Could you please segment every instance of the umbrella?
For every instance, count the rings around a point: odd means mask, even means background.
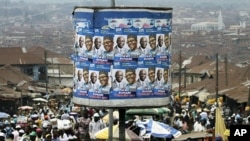
[[[107,114],[101,119],[106,123],[110,122],[109,121],[109,114]],[[118,111],[114,111],[113,114],[114,119],[119,119],[119,112]]]
[[[178,130],[168,125],[161,122],[155,121],[151,119],[150,119],[143,122],[137,122],[138,126],[142,128],[141,130],[146,130],[146,135],[155,136],[153,137],[162,138],[172,138],[172,137],[176,138],[183,134]]]
[[[32,110],[34,108],[30,106],[22,106],[17,109],[24,110]]]
[[[34,98],[33,101],[48,102],[49,101],[43,98]]]
[[[128,129],[125,129],[125,140],[128,141],[143,141],[143,139],[141,138],[132,131]],[[95,134],[95,138],[97,139],[101,139],[106,140],[108,139],[109,132],[108,134],[109,130],[108,127],[105,128],[99,131]],[[118,125],[114,125],[113,128],[113,139],[111,140],[115,141],[119,141],[119,129]]]
[[[224,133],[226,129],[225,123],[223,118],[222,117],[219,107],[218,109],[217,107],[216,111],[215,126],[215,135],[217,136],[218,135],[222,137],[224,141],[224,138],[225,140]]]
[[[7,118],[11,117],[10,116],[10,115],[4,112],[0,112],[0,119]]]
[[[129,109],[126,113],[126,114],[131,115],[157,115],[166,113],[165,108],[147,108],[143,109]]]

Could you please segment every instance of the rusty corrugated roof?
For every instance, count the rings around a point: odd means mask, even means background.
[[[11,64],[11,65],[26,64],[44,64],[44,60],[42,58],[38,57],[37,56],[33,54],[28,52],[25,47],[4,47],[0,48],[0,65]]]

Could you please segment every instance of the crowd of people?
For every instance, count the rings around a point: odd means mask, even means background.
[[[0,126],[0,141],[8,140],[13,141],[69,141],[78,140],[85,141],[96,140],[95,135],[97,132],[110,125],[102,119],[109,112],[105,109],[100,109],[85,107],[79,111],[69,106],[59,107],[57,113],[52,112],[46,105],[40,109],[36,108],[29,110],[21,110],[7,119],[1,119]],[[190,104],[183,105],[176,101],[174,104],[169,106],[170,112],[160,116],[152,116],[152,119],[163,122],[182,132],[182,134],[186,134],[194,132],[209,132],[211,133],[215,126],[215,111],[217,107],[216,104],[210,105],[202,104],[204,105]],[[228,129],[230,125],[239,125],[243,124],[250,125],[250,114],[239,110],[235,111],[232,110],[227,106],[220,105],[221,112],[225,120],[225,124]],[[128,121],[134,121],[135,123],[139,120],[143,121],[143,117],[134,116]],[[115,118],[113,124],[118,124],[118,118]],[[135,132],[138,136],[141,136],[137,129]],[[225,135],[217,135],[221,137]],[[160,140],[159,138],[154,140]]]

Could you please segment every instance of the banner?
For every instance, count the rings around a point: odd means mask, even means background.
[[[73,102],[80,105],[106,107],[148,107],[163,106],[168,104],[171,93],[171,77],[170,73],[171,63],[171,51],[172,45],[171,41],[172,23],[172,8],[160,9],[137,9],[125,8],[115,9],[103,8],[95,9],[76,7],[73,13],[73,20],[75,35],[74,51],[71,57],[74,62],[74,84],[73,88],[74,92],[73,98]]]

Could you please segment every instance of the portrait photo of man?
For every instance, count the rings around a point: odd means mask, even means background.
[[[171,90],[171,86],[169,80],[169,69],[164,69],[163,75],[164,83],[163,82],[164,88],[165,90],[169,90],[170,91]]]
[[[95,37],[94,42],[93,54],[93,58],[103,58],[104,50],[102,46],[102,38],[100,37]]]
[[[134,34],[129,34],[127,37],[127,45],[129,49],[128,48],[128,53],[129,57],[134,58],[138,58],[139,56],[139,51],[137,45],[137,36]]]
[[[83,80],[82,71],[81,69],[78,69],[76,70],[77,74],[75,78],[74,79],[74,83],[73,81],[74,86],[74,88],[73,86],[74,91],[81,89],[82,86],[84,82]]]
[[[151,89],[154,89],[155,87],[155,79],[156,81],[155,74],[155,67],[150,67],[148,70],[148,71],[149,85]]]
[[[85,38],[85,49],[83,55],[84,57],[91,58],[93,53],[93,46],[92,48],[93,44],[93,37],[90,35],[86,35]]]
[[[163,78],[163,69],[162,68],[158,68],[156,72],[156,81],[155,82],[156,88],[161,89],[163,88],[164,81]]]
[[[151,34],[150,36],[149,34],[149,47],[150,45],[149,57],[155,57],[158,51],[156,45],[156,35],[155,34]]]
[[[89,70],[87,69],[83,69],[82,74],[84,83],[83,81],[83,83],[81,89],[84,90],[88,90],[89,88]]]
[[[127,57],[128,55],[128,50],[125,45],[125,37],[123,36],[118,36],[116,40],[116,47],[115,45],[114,52],[115,56],[123,57]]]
[[[147,79],[147,70],[145,69],[140,69],[139,72],[138,76],[139,74],[139,78],[137,80],[137,88],[140,89],[144,89],[148,87],[149,85],[149,83]]]
[[[78,38],[78,43],[76,45],[76,54],[79,56],[83,56],[85,49],[85,48],[84,44],[85,46],[84,37],[83,35],[79,35]]]
[[[96,71],[92,71],[91,73],[90,71],[90,79],[89,83],[88,87],[89,85],[89,90],[93,92],[94,91],[98,91],[98,89],[100,85],[98,81],[97,82],[98,74]]]
[[[118,91],[120,91],[125,90],[126,86],[126,83],[124,79],[124,72],[121,70],[117,70],[115,73],[114,78],[115,78],[112,83],[112,86],[113,90]]]
[[[141,37],[140,36],[139,45],[139,49],[138,47],[139,53],[139,57],[149,57],[149,53],[150,55],[149,50],[147,47],[148,43],[148,38],[145,36]]]
[[[99,74],[99,79],[100,85],[98,91],[101,93],[105,94],[109,94],[110,92],[111,84],[110,86],[109,80],[109,76],[108,71],[100,71]]]
[[[136,74],[135,69],[131,69],[129,68],[125,70],[125,76],[127,81],[126,90],[127,91],[134,91],[132,92],[136,91]]]
[[[108,35],[104,36],[104,38],[103,45],[105,50],[104,53],[104,58],[106,59],[113,60],[114,58],[114,47],[113,36],[109,35]]]

